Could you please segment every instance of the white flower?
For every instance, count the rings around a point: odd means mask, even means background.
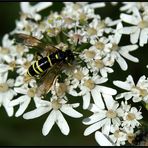
[[[123,116],[123,111],[119,105],[116,101],[114,101],[112,97],[108,95],[105,95],[104,98],[105,98],[104,100],[106,104],[107,109],[105,109],[105,107],[102,109],[96,105],[95,104],[91,104],[89,108],[89,110],[93,112],[93,115],[83,120],[83,124],[90,125],[84,132],[85,137],[86,136],[92,133],[97,130],[102,129],[102,133],[108,136],[111,129],[111,125],[115,125],[120,126],[121,124],[120,117]]]
[[[125,143],[127,140],[127,134],[123,131],[117,126],[116,125],[111,127],[111,133],[113,133],[109,135],[109,137],[113,142],[113,144],[114,142],[116,146],[125,145]]]
[[[134,7],[135,7],[140,10],[143,10],[141,9],[145,8],[146,4],[147,6],[148,4],[147,2],[122,2],[124,5],[120,7],[120,10],[123,11],[127,11],[128,13],[132,12]]]
[[[28,13],[26,14],[30,15],[30,17],[35,19],[36,20],[40,20],[41,19],[41,15],[40,15],[36,12],[39,12],[43,10],[52,5],[52,2],[40,2],[33,6],[31,6],[29,2],[22,2],[20,3],[21,11],[24,13]]]
[[[18,117],[22,115],[24,113],[28,106],[32,98],[35,100],[37,98],[35,94],[36,94],[36,86],[32,86],[30,89],[27,84],[25,84],[20,87],[16,87],[14,88],[15,92],[19,93],[17,94],[22,94],[21,96],[13,100],[9,103],[9,106],[14,106],[19,105],[19,108],[15,114],[16,117]]]
[[[97,106],[98,105],[100,108],[104,108],[103,98],[102,96],[106,94],[107,95],[114,95],[116,94],[116,90],[105,86],[99,85],[107,81],[109,79],[102,77],[99,76],[99,75],[95,75],[91,77],[89,76],[88,76],[83,79],[82,80],[79,86],[80,90],[79,95],[81,95],[83,98],[83,109],[87,109],[90,104],[91,97],[92,95],[93,100]]]
[[[141,123],[137,120],[141,120],[143,118],[141,114],[143,113],[139,111],[138,112],[137,108],[133,107],[131,107],[129,111],[128,109],[128,111],[124,113],[123,119],[124,121],[122,123],[122,127],[123,125],[125,129],[125,127],[130,127],[131,126],[133,128],[138,127],[140,124]]]
[[[17,71],[16,72],[20,75],[24,75],[27,71],[28,69],[31,65],[33,61],[34,56],[32,55],[34,54],[28,54],[27,53],[26,58],[20,58],[16,60],[17,66]]]
[[[69,116],[74,118],[78,118],[82,117],[82,114],[81,114],[72,108],[75,108],[79,106],[79,103],[71,104],[66,104],[66,101],[64,99],[60,99],[54,98],[49,102],[50,101],[45,101],[41,100],[41,103],[43,103],[34,110],[24,114],[23,117],[26,119],[31,119],[39,117],[44,114],[50,111],[51,111],[44,124],[42,130],[43,135],[46,136],[50,131],[52,127],[55,123],[57,124],[61,131],[64,135],[68,135],[70,131],[69,126],[62,113],[62,112]]]
[[[116,99],[125,98],[125,100],[127,100],[132,99],[134,103],[135,102],[138,102],[143,101],[147,103],[148,101],[148,81],[145,76],[141,76],[137,83],[138,84],[135,84],[133,79],[131,75],[129,75],[126,80],[125,82],[119,81],[113,81],[113,84],[127,91],[127,92],[122,93],[117,95],[116,98]]]
[[[108,48],[110,48],[110,52],[108,53],[107,54],[105,58],[104,57],[104,62],[106,62],[106,65],[112,66],[114,64],[115,60],[117,61],[122,70],[127,70],[128,66],[125,60],[123,59],[125,58],[129,60],[134,62],[138,62],[139,60],[135,57],[129,54],[129,52],[136,50],[139,47],[136,45],[132,45],[120,46],[118,45],[120,41],[121,37],[121,34],[119,34],[118,29],[121,28],[122,28],[122,24],[120,22],[117,26],[117,28],[114,36],[110,36],[110,41],[111,41],[109,45],[108,43]]]
[[[99,131],[98,131],[96,132],[95,133],[95,139],[100,146],[116,146],[108,137]]]
[[[14,111],[12,106],[11,108],[9,105],[9,103],[16,94],[16,92],[14,92],[14,90],[10,87],[13,87],[14,80],[12,79],[6,79],[8,78],[8,74],[6,71],[5,73],[1,73],[0,76],[0,106],[1,106],[3,105],[8,115],[8,116],[12,116]]]
[[[119,30],[120,33],[125,34],[130,34],[130,40],[132,44],[134,44],[138,42],[138,38],[139,40],[139,45],[141,46],[145,46],[143,45],[148,43],[148,17],[147,15],[142,17],[140,14],[139,10],[138,9],[134,7],[133,10],[133,15],[123,14],[123,12],[120,16],[121,20],[134,26],[129,27],[125,27]]]

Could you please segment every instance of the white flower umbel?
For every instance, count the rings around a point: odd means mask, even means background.
[[[0,106],[4,106],[5,109],[8,115],[9,116],[13,116],[14,109],[12,108],[14,107],[10,107],[9,104],[9,103],[12,99],[17,93],[12,89],[14,82],[14,80],[12,79],[8,79],[8,74],[7,72],[5,73],[1,73],[0,76]]]
[[[22,94],[21,96],[13,100],[9,103],[9,106],[14,106],[19,105],[19,108],[15,114],[16,117],[18,117],[22,115],[24,113],[28,106],[32,98],[35,99],[36,97],[36,87],[34,86],[33,85],[30,89],[27,84],[25,84],[20,87],[16,87],[14,88],[15,92],[19,93],[17,94]]]
[[[121,124],[120,117],[122,117],[124,113],[122,109],[116,101],[114,101],[112,97],[108,95],[104,95],[104,99],[106,107],[105,109],[105,107],[101,109],[101,108],[94,104],[91,104],[88,109],[92,112],[93,112],[93,115],[83,120],[83,124],[87,125],[91,125],[84,131],[84,135],[86,136],[100,129],[101,129],[102,133],[108,136],[111,129],[111,125],[115,125],[120,126]]]
[[[134,26],[125,27],[119,30],[120,33],[129,35],[130,33],[130,40],[132,44],[134,44],[138,42],[138,38],[139,40],[139,45],[141,46],[145,46],[143,45],[148,43],[148,15],[142,16],[141,15],[139,11],[135,6],[133,9],[133,14],[131,15],[126,14],[122,13],[120,16],[120,17],[122,21],[132,25]]]
[[[104,108],[103,98],[105,94],[108,95],[114,95],[116,94],[116,90],[105,86],[99,84],[102,84],[108,80],[107,78],[101,77],[99,75],[95,75],[91,77],[89,76],[87,76],[83,79],[82,80],[80,85],[79,86],[80,90],[79,95],[81,95],[83,98],[83,109],[87,109],[89,107],[91,99],[91,95],[93,99],[93,100],[97,106],[98,105],[100,108]]]
[[[44,114],[50,111],[51,111],[44,124],[42,130],[43,135],[46,136],[48,134],[55,123],[57,124],[61,131],[64,135],[68,135],[70,131],[70,130],[69,126],[62,113],[62,112],[69,116],[74,118],[78,118],[82,117],[82,114],[73,109],[79,106],[79,103],[71,104],[65,104],[68,102],[63,99],[60,99],[54,98],[50,101],[45,101],[41,100],[42,104],[34,110],[24,114],[23,117],[26,119],[33,119],[39,117]]]
[[[122,28],[122,24],[120,23],[119,23],[116,30],[115,35],[111,36],[110,37],[110,44],[108,44],[108,47],[110,50],[109,54],[108,52],[105,58],[104,59],[104,63],[105,61],[106,65],[112,66],[114,64],[115,60],[116,60],[119,65],[120,66],[123,71],[124,69],[124,71],[128,69],[128,66],[125,60],[123,59],[125,58],[133,62],[138,62],[139,60],[135,57],[129,54],[129,52],[136,50],[139,47],[136,45],[132,45],[120,46],[118,45],[120,41],[121,37],[121,35],[118,31],[118,29]]]
[[[133,79],[131,75],[129,75],[126,79],[126,81],[125,82],[121,81],[113,81],[113,84],[127,91],[128,92],[121,93],[116,96],[116,99],[125,98],[125,100],[127,100],[132,99],[134,103],[135,102],[145,101],[143,102],[148,103],[148,81],[146,77],[145,76],[141,76],[138,81],[137,84],[135,84]]]

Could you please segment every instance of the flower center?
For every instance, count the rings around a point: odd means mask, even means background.
[[[86,14],[82,12],[81,12],[79,16],[80,21],[82,22],[86,20],[87,18]]]
[[[0,47],[0,53],[4,55],[5,55],[9,54],[10,50],[8,48],[4,48]]]
[[[135,86],[137,87],[133,87],[132,90],[134,93],[139,93],[140,95],[140,96],[144,97],[148,95],[148,91],[145,89],[140,89],[142,88]]]
[[[96,42],[95,45],[96,48],[100,50],[103,49],[104,49],[105,46],[103,42]]]
[[[79,80],[83,80],[81,79],[85,76],[84,75],[81,71],[77,71],[77,72],[73,74],[76,79]]]
[[[93,80],[89,79],[84,81],[84,86],[88,87],[91,91],[95,86],[95,84]]]
[[[107,118],[114,118],[118,115],[117,114],[116,112],[112,110],[108,110],[106,114]]]
[[[97,33],[96,29],[92,28],[88,28],[88,30],[87,31],[90,36],[96,35]]]
[[[74,21],[72,18],[66,17],[68,18],[64,18],[65,25],[66,24],[71,25]]]
[[[141,20],[143,21],[139,22],[138,26],[142,29],[147,28],[148,28],[148,21]]]
[[[98,59],[96,59],[95,62],[95,68],[96,66],[99,70],[100,69],[104,67],[104,64],[102,60]]]
[[[9,63],[9,65],[12,69],[12,72],[16,67],[16,63],[17,62],[13,61]]]
[[[132,144],[133,139],[134,141],[135,135],[132,133],[128,133],[127,135],[127,139],[130,144]]]
[[[117,130],[113,133],[114,135],[117,139],[120,137],[120,130]]]
[[[31,63],[32,62],[26,61],[23,65],[25,69],[28,69],[30,67]]]
[[[30,97],[34,97],[36,93],[36,88],[30,88],[27,93],[28,96]]]
[[[67,85],[64,83],[60,83],[57,91],[57,95],[59,96],[63,96],[64,94],[67,90]]]
[[[91,59],[94,58],[96,54],[95,51],[85,51],[85,53],[86,57]]]
[[[98,29],[102,29],[106,27],[105,21],[101,21],[97,26]]]
[[[9,87],[7,83],[0,83],[0,92],[4,92],[8,91]]]
[[[24,53],[24,48],[20,45],[16,45],[16,49],[17,53],[21,54],[20,55]]]
[[[135,117],[136,119],[135,114],[131,113],[128,113],[128,115],[126,117],[127,120],[131,121],[135,119]]]
[[[117,44],[113,43],[111,49],[112,51],[116,51],[120,48],[119,47]]]
[[[57,110],[61,108],[62,104],[58,102],[60,101],[58,100],[53,100],[52,103],[52,108],[55,110]]]
[[[78,40],[79,42],[82,41],[83,37],[79,34],[74,34],[72,37],[72,38],[74,41],[74,43],[77,43]]]

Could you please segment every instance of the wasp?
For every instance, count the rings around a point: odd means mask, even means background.
[[[41,51],[36,53],[40,56],[40,59],[37,59],[28,69],[27,74],[31,77],[33,77],[39,79],[37,93],[38,95],[47,94],[50,90],[57,77],[65,66],[66,65],[71,65],[75,58],[73,52],[69,49],[68,49],[64,51],[56,47],[42,41],[30,35],[22,34],[23,33],[19,33],[14,35],[16,42],[20,43],[30,48],[35,48],[40,50]]]

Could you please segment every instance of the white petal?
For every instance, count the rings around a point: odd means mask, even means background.
[[[103,133],[108,136],[110,131],[111,126],[110,128],[111,124],[111,119],[108,119],[107,117],[105,125],[102,127],[102,133]]]
[[[119,65],[121,68],[121,69],[125,71],[125,69],[126,71],[128,67],[126,61],[119,55],[121,54],[116,53],[116,60]]]
[[[95,134],[95,138],[99,145],[102,146],[114,146],[114,144],[108,140],[108,139],[104,134],[99,131],[98,130]]]
[[[74,118],[79,118],[83,116],[83,115],[75,110],[70,106],[66,104],[67,105],[63,105],[60,110],[67,115]]]
[[[83,97],[83,109],[87,109],[89,107],[90,103],[90,93],[88,91]]]
[[[15,116],[16,117],[18,117],[22,115],[27,108],[31,100],[31,98],[29,97],[21,104],[20,104],[19,108],[16,113]]]
[[[93,99],[95,103],[99,108],[104,109],[105,105],[104,107],[104,102],[103,101],[100,93],[97,88],[99,87],[95,87],[91,92]]]
[[[134,44],[138,42],[138,40],[140,33],[140,28],[136,28],[138,29],[133,33],[130,35],[130,40],[132,44]]]
[[[101,120],[106,117],[106,114],[103,112],[98,112],[100,113],[96,113],[91,116],[87,118],[83,119],[82,123],[86,125],[89,125],[99,121],[100,120]]]
[[[119,23],[118,23],[115,34],[114,35],[114,42],[117,44],[119,44],[122,34],[118,32],[118,28],[119,29],[123,28],[123,26],[121,22]]]
[[[33,6],[34,11],[37,12],[41,11],[52,5],[52,2],[41,2],[37,3],[37,4]]]
[[[130,24],[137,25],[139,21],[137,18],[131,15],[123,14],[123,12],[120,16],[121,19],[125,22]]]
[[[101,95],[103,96],[107,109],[113,108],[112,107],[112,106],[115,102],[115,101],[111,95],[103,94]]]
[[[148,41],[148,28],[144,28],[146,29],[142,29],[140,36],[140,46],[144,46],[144,43],[145,45]]]
[[[18,93],[23,94],[27,94],[27,89],[20,87],[16,88],[13,89]]]
[[[68,135],[70,131],[69,127],[67,122],[60,111],[55,112],[58,114],[56,114],[57,118],[56,122],[61,131],[64,135]]]
[[[39,117],[48,112],[52,109],[48,107],[38,107],[40,108],[36,108],[35,110],[25,113],[23,116],[24,119],[33,119]]]
[[[95,113],[100,111],[100,108],[95,104],[93,104],[91,103],[88,109],[89,111],[90,109],[90,111]]]
[[[99,129],[105,124],[106,120],[101,120],[101,121],[96,123],[92,125],[87,128],[86,129],[84,132],[84,136],[87,136]]]
[[[27,13],[28,13],[30,9],[30,5],[29,2],[21,2],[20,4],[21,10],[22,12]]]
[[[126,34],[131,34],[137,31],[137,26],[134,26],[130,27],[125,27],[118,30],[119,33]]]
[[[131,85],[129,83],[120,81],[113,81],[113,84],[120,88],[127,90],[130,90],[131,89]]]
[[[138,47],[138,45],[129,45],[121,47],[121,50],[119,51],[122,56],[131,61],[135,62],[139,62],[139,59],[129,54],[130,51],[133,51],[137,49]]]
[[[47,118],[43,126],[42,131],[43,135],[45,136],[49,133],[55,122],[57,117],[56,118],[56,113],[53,109],[50,114]]]
[[[97,85],[96,87],[98,90],[99,91],[102,93],[110,95],[114,95],[118,92],[116,90],[105,86],[101,86]]]
[[[15,106],[22,103],[30,97],[26,95],[22,95],[24,96],[20,96],[20,97],[16,99],[11,101],[9,104],[9,106]]]
[[[9,66],[5,64],[0,64],[0,73],[7,72],[8,72]]]
[[[0,83],[5,83],[7,81],[8,73],[9,72],[4,72],[6,73],[1,73],[0,76]]]
[[[101,69],[100,68],[100,73],[102,76],[103,77],[107,77],[107,72],[105,68]]]

